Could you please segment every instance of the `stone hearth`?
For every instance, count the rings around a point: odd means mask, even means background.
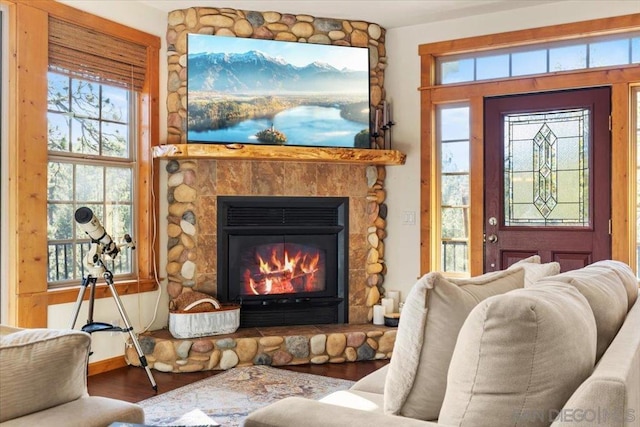
[[[160,330],[140,335],[139,341],[150,368],[164,372],[190,372],[210,370],[226,370],[236,366],[257,365],[281,366],[286,365],[339,363],[386,359],[391,357],[396,335],[396,328],[368,324],[362,325],[323,325],[311,326],[250,328],[240,329],[233,334],[187,339],[174,339],[168,330]],[[139,358],[134,348],[129,345],[124,356],[130,365],[140,366]]]

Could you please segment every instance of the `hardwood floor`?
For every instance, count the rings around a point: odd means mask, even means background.
[[[90,395],[97,396],[109,397],[131,402],[138,402],[156,395],[144,369],[139,367],[128,366],[88,377],[88,390]],[[389,360],[380,360],[378,361],[364,361],[348,363],[315,365],[310,364],[306,365],[284,366],[277,368],[319,375],[356,381],[370,373],[387,364]],[[151,370],[158,388],[158,395],[205,378],[224,372],[225,371],[205,371],[189,373],[167,373]]]

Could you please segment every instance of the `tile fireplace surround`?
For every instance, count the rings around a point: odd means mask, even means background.
[[[227,369],[238,364],[275,364],[324,363],[389,358],[395,339],[395,329],[371,325],[372,308],[384,293],[384,240],[386,236],[385,167],[360,162],[350,163],[280,161],[273,160],[180,158],[161,162],[168,174],[166,191],[168,202],[167,292],[171,298],[193,290],[217,295],[217,195],[299,196],[349,197],[349,242],[348,247],[349,323],[340,325],[295,326],[241,329],[230,336],[217,336],[177,341],[165,330],[141,336],[140,342],[152,368],[160,370],[178,372],[208,369]],[[168,144],[186,144],[186,37],[188,33],[210,34],[368,47],[370,52],[371,109],[381,108],[384,97],[384,69],[386,65],[385,30],[372,23],[267,12],[255,12],[230,9],[191,8],[170,12],[167,32],[168,54]],[[129,348],[126,353],[129,364],[139,364],[137,354]],[[377,137],[371,144],[381,148],[383,137]]]

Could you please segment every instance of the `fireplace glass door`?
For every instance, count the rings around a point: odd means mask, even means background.
[[[231,300],[249,301],[254,300],[318,297],[328,296],[327,277],[335,277],[336,271],[336,235],[279,235],[257,236],[234,235],[229,237],[229,296]],[[335,296],[335,290],[330,293]]]

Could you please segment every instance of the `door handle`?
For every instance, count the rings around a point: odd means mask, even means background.
[[[495,234],[491,234],[487,236],[487,241],[490,243],[497,243],[498,241],[498,236]]]

